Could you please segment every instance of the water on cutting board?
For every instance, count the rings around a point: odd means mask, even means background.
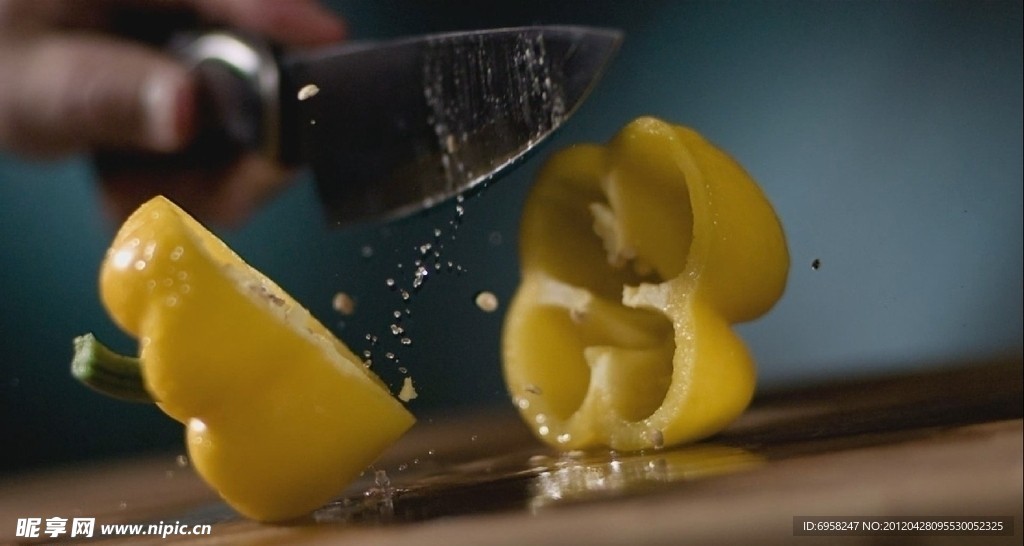
[[[671,449],[624,454],[611,451],[552,453],[543,448],[423,471],[405,469],[390,473],[380,469],[368,471],[364,478],[371,481],[362,492],[344,497],[316,511],[312,517],[317,524],[393,524],[477,513],[524,510],[533,513],[575,503],[596,501],[656,491],[671,484],[752,469],[765,463],[762,457],[736,447],[708,444]]]

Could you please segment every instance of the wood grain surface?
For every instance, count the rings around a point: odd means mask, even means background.
[[[53,542],[93,544],[378,544],[382,545],[665,544],[1021,544],[1024,425],[1022,421],[1022,366],[1019,360],[957,367],[927,374],[835,383],[760,395],[747,413],[727,431],[699,444],[640,453],[554,453],[536,442],[514,414],[499,410],[423,421],[339,499],[302,520],[283,525],[260,524],[239,518],[211,492],[176,453],[57,469],[4,478],[0,483],[0,543],[45,543],[49,536],[33,539],[15,536],[19,517],[96,518],[93,538],[58,536]],[[993,536],[910,535],[800,536],[794,534],[794,516],[971,519],[1009,518],[1013,535]],[[101,536],[100,525],[115,523],[210,525],[208,536]]]

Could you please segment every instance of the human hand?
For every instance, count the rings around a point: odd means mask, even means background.
[[[343,20],[311,0],[0,0],[0,147],[33,157],[54,157],[83,152],[94,154],[105,205],[116,219],[123,218],[149,197],[162,193],[204,220],[233,225],[243,219],[261,202],[283,186],[291,173],[255,153],[205,162],[179,160],[193,140],[197,122],[196,83],[186,67],[155,45],[176,29],[202,23],[219,24],[253,32],[284,45],[295,47],[312,46],[340,40],[346,35]]]

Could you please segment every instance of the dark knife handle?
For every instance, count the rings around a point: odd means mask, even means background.
[[[170,44],[170,49],[194,71],[198,87],[199,142],[219,142],[227,148],[233,147],[255,152],[277,162],[291,162],[282,152],[281,134],[281,76],[278,66],[276,53],[269,43],[237,33],[219,30],[177,35]]]

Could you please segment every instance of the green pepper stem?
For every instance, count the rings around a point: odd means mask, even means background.
[[[103,394],[122,400],[134,402],[155,402],[145,388],[141,372],[141,361],[137,358],[121,355],[111,350],[98,341],[91,332],[74,338],[74,354],[71,366],[71,374],[83,384]]]

